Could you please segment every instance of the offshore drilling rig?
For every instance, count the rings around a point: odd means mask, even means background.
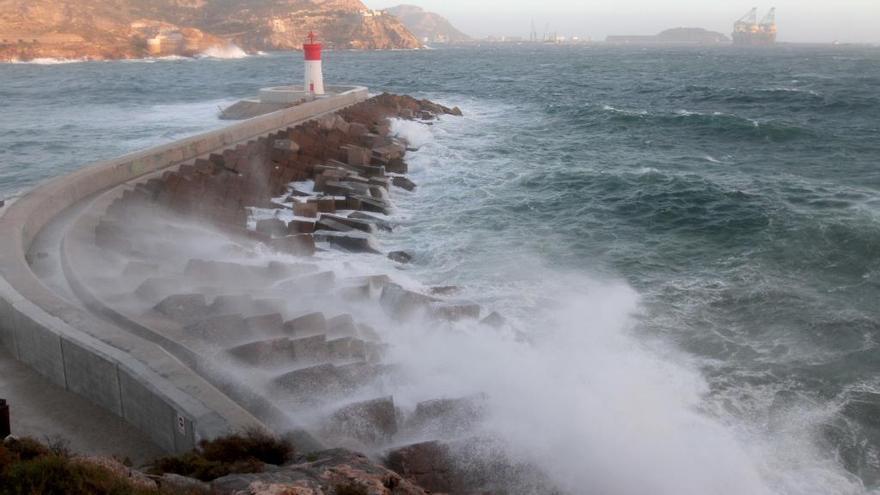
[[[735,45],[758,46],[774,45],[777,37],[777,27],[775,18],[776,8],[771,9],[760,23],[757,20],[757,8],[754,8],[734,24],[733,41]]]

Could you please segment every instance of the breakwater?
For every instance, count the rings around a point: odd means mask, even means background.
[[[79,394],[117,414],[146,433],[161,447],[170,451],[187,450],[201,437],[211,437],[233,429],[260,425],[259,421],[173,357],[161,346],[118,327],[105,318],[88,311],[84,305],[71,302],[69,295],[49,287],[32,271],[30,251],[35,239],[50,224],[79,209],[92,197],[106,190],[153,172],[173,167],[287,126],[325,114],[364,100],[368,96],[365,88],[350,88],[337,96],[303,105],[181,141],[90,166],[38,187],[0,211],[0,229],[3,233],[0,257],[0,343],[18,359],[31,366],[54,383]],[[61,250],[47,257],[61,261]]]

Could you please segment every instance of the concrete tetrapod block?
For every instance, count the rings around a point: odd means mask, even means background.
[[[327,321],[323,313],[315,312],[298,317],[284,323],[284,331],[290,335],[298,337],[312,336],[318,334],[322,335],[326,334],[327,328]]]
[[[398,430],[396,410],[393,399],[391,396],[350,404],[339,409],[331,415],[325,428],[332,433],[355,439],[366,444],[371,445],[388,442]]]
[[[351,252],[378,254],[382,252],[374,245],[374,241],[372,236],[364,232],[359,231],[339,232],[319,230],[314,235],[317,242],[325,242]]]
[[[269,246],[277,251],[296,256],[312,256],[315,252],[315,242],[312,234],[299,234],[297,235],[290,235],[274,239],[269,242]]]

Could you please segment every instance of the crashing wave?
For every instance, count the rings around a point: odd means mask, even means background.
[[[200,58],[230,59],[241,59],[249,56],[246,52],[236,45],[232,44],[222,46],[214,46],[209,48],[201,53]]]

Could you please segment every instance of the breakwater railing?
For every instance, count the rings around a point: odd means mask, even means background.
[[[55,219],[79,203],[120,184],[224,150],[238,144],[355,104],[368,98],[368,89],[360,87],[336,87],[336,94],[172,143],[90,165],[68,175],[45,182],[0,211],[0,346],[53,382],[118,415],[145,433],[160,447],[173,453],[188,450],[202,438],[208,438],[244,428],[262,426],[257,419],[157,344],[127,332],[47,287],[31,269],[27,254],[37,235]]]

